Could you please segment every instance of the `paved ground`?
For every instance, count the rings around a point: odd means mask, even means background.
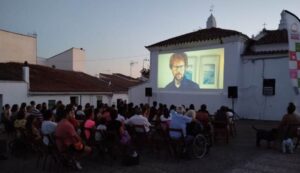
[[[230,140],[228,145],[220,142],[213,146],[209,154],[201,160],[177,160],[165,155],[158,156],[151,153],[144,153],[141,157],[141,163],[137,166],[127,167],[121,166],[120,162],[111,165],[104,159],[99,156],[92,156],[85,158],[81,165],[85,168],[81,172],[92,172],[127,173],[133,172],[140,173],[178,173],[187,172],[191,173],[195,172],[224,173],[283,173],[287,172],[292,173],[300,172],[300,149],[298,148],[294,154],[282,154],[279,150],[273,149],[267,149],[265,144],[263,143],[261,148],[255,148],[255,133],[251,126],[254,125],[259,128],[269,129],[276,126],[277,122],[244,120],[238,120],[237,125],[238,135]],[[5,161],[0,161],[0,172],[42,172],[42,168],[36,168],[36,160],[34,156],[31,156],[27,158],[15,158],[11,156]],[[61,172],[74,172],[71,170],[65,169]],[[51,168],[55,168],[54,164]]]

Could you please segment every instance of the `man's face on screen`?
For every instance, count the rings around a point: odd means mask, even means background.
[[[172,66],[172,73],[174,77],[175,80],[180,81],[182,80],[184,75],[185,69],[185,65],[184,60],[180,59],[174,59]]]

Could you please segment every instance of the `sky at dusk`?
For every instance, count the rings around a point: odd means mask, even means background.
[[[150,55],[145,46],[173,37],[201,29],[206,28],[206,21],[210,14],[210,9],[213,4],[213,13],[217,22],[217,27],[239,31],[249,36],[255,35],[261,31],[265,23],[266,29],[277,29],[280,19],[280,13],[284,9],[289,11],[300,17],[300,0],[236,0],[0,0],[0,29],[6,30],[23,34],[28,34],[37,33],[37,42],[38,56],[48,58],[72,47],[84,48],[86,52],[86,72],[92,75],[100,73],[122,73],[126,75],[130,75],[130,62],[135,62],[132,66],[132,77],[138,77],[143,66],[149,68],[149,62],[144,60],[149,58]]]

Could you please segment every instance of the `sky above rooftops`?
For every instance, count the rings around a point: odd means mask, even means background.
[[[121,73],[129,76],[131,71],[133,77],[138,77],[143,66],[149,68],[149,62],[145,60],[150,58],[149,51],[144,47],[164,40],[170,38],[200,29],[206,28],[206,21],[210,14],[210,10],[213,4],[213,15],[216,17],[217,27],[239,31],[249,36],[258,34],[263,28],[265,23],[265,28],[270,30],[277,29],[280,19],[280,13],[284,9],[289,11],[300,17],[300,0],[236,0],[25,0],[0,0],[0,29],[2,29],[23,34],[28,34],[37,33],[38,55],[40,57],[48,58],[72,47],[84,48],[86,52],[86,72],[92,75],[100,73]]]

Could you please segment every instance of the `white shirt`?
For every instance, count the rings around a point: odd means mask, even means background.
[[[49,120],[44,121],[42,123],[41,130],[42,134],[47,135],[52,134],[54,133],[57,126],[57,123]],[[44,144],[48,145],[49,143],[49,139],[45,136],[44,135],[43,140]]]
[[[101,133],[97,131],[96,131],[95,135],[95,139],[96,141],[100,141],[103,140],[102,137]],[[105,125],[101,124],[99,124],[96,129],[99,130],[107,130],[107,127]]]
[[[146,133],[147,132],[151,131],[150,130],[150,128],[149,128],[151,124],[150,123],[147,118],[142,115],[135,115],[131,117],[125,121],[125,124],[132,125],[144,125]]]
[[[125,121],[125,117],[119,114],[118,115],[116,119],[117,121],[124,122]]]

